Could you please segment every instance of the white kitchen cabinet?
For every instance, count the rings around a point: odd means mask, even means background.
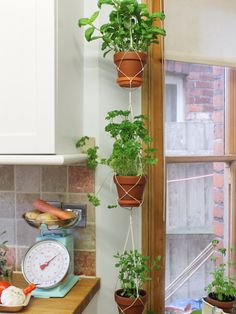
[[[82,0],[0,0],[0,154],[70,154],[76,152],[75,145],[75,139],[81,134],[82,122],[83,67],[82,55],[83,43],[81,32],[78,28],[77,21],[82,9]]]

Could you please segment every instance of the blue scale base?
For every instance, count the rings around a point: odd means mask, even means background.
[[[49,289],[42,289],[38,288],[33,291],[31,295],[37,298],[42,298],[59,297],[57,298],[63,297],[67,294],[74,285],[78,282],[80,276],[72,275],[70,277],[66,279],[64,283],[60,283],[60,285],[56,287]]]
[[[40,236],[36,238],[36,241],[46,240],[49,239],[53,239],[58,241],[62,243],[67,249],[70,255],[71,262],[69,268],[67,277],[64,282],[62,282],[57,286],[53,288],[47,289],[42,289],[38,288],[31,292],[34,297],[41,298],[49,298],[53,297],[58,298],[64,297],[70,290],[78,281],[79,280],[79,276],[74,275],[74,240],[72,235],[70,234],[65,234],[67,233],[61,234],[62,233],[57,234],[49,233],[50,234],[45,234]]]

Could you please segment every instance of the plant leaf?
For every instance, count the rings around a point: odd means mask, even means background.
[[[97,5],[100,9],[102,5],[105,4],[109,5],[113,5],[113,1],[111,0],[99,0],[97,4]]]
[[[78,148],[83,147],[86,143],[88,139],[89,141],[89,137],[88,136],[84,136],[82,137],[78,140],[77,140],[76,144],[76,148]]]
[[[79,27],[83,26],[91,24],[90,23],[90,19],[88,18],[82,18],[80,19],[79,19],[78,23]]]
[[[95,11],[97,12],[94,12],[90,18],[90,22],[94,23],[93,22],[95,21],[99,14],[99,11]]]
[[[91,41],[91,37],[93,34],[95,29],[92,25],[92,27],[89,27],[85,32],[85,37],[88,42]]]

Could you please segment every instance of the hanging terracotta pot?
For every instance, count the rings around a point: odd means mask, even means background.
[[[130,51],[126,51],[122,52],[119,52],[114,54],[114,63],[116,64],[118,73],[117,83],[122,87],[129,87],[127,88],[134,87],[138,87],[142,85],[144,67],[147,61],[147,54],[142,52]]]
[[[122,207],[138,207],[142,204],[143,200],[144,186],[145,188],[146,181],[146,177],[144,176],[114,176],[113,179],[116,185],[119,198],[118,199],[118,204]]]
[[[221,309],[225,312],[227,313],[231,313],[231,311],[233,307],[233,305],[235,302],[236,301],[235,298],[231,301],[220,301],[215,299],[211,297],[211,294],[209,294],[209,296],[204,298],[205,301],[213,306],[217,307]]]
[[[122,290],[120,289],[115,292],[115,300],[117,304],[118,308],[120,314],[141,314],[144,312],[146,301],[147,303],[147,294],[145,290],[140,290],[140,296],[137,298],[130,298],[124,297],[120,295]]]

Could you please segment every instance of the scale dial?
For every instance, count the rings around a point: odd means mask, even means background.
[[[32,246],[29,249],[26,253],[24,258],[22,262],[22,271],[25,278],[28,282],[37,284],[38,288],[46,289],[55,287],[63,281],[67,276],[70,264],[70,256],[68,251],[64,245],[56,240],[49,239],[37,242]]]

